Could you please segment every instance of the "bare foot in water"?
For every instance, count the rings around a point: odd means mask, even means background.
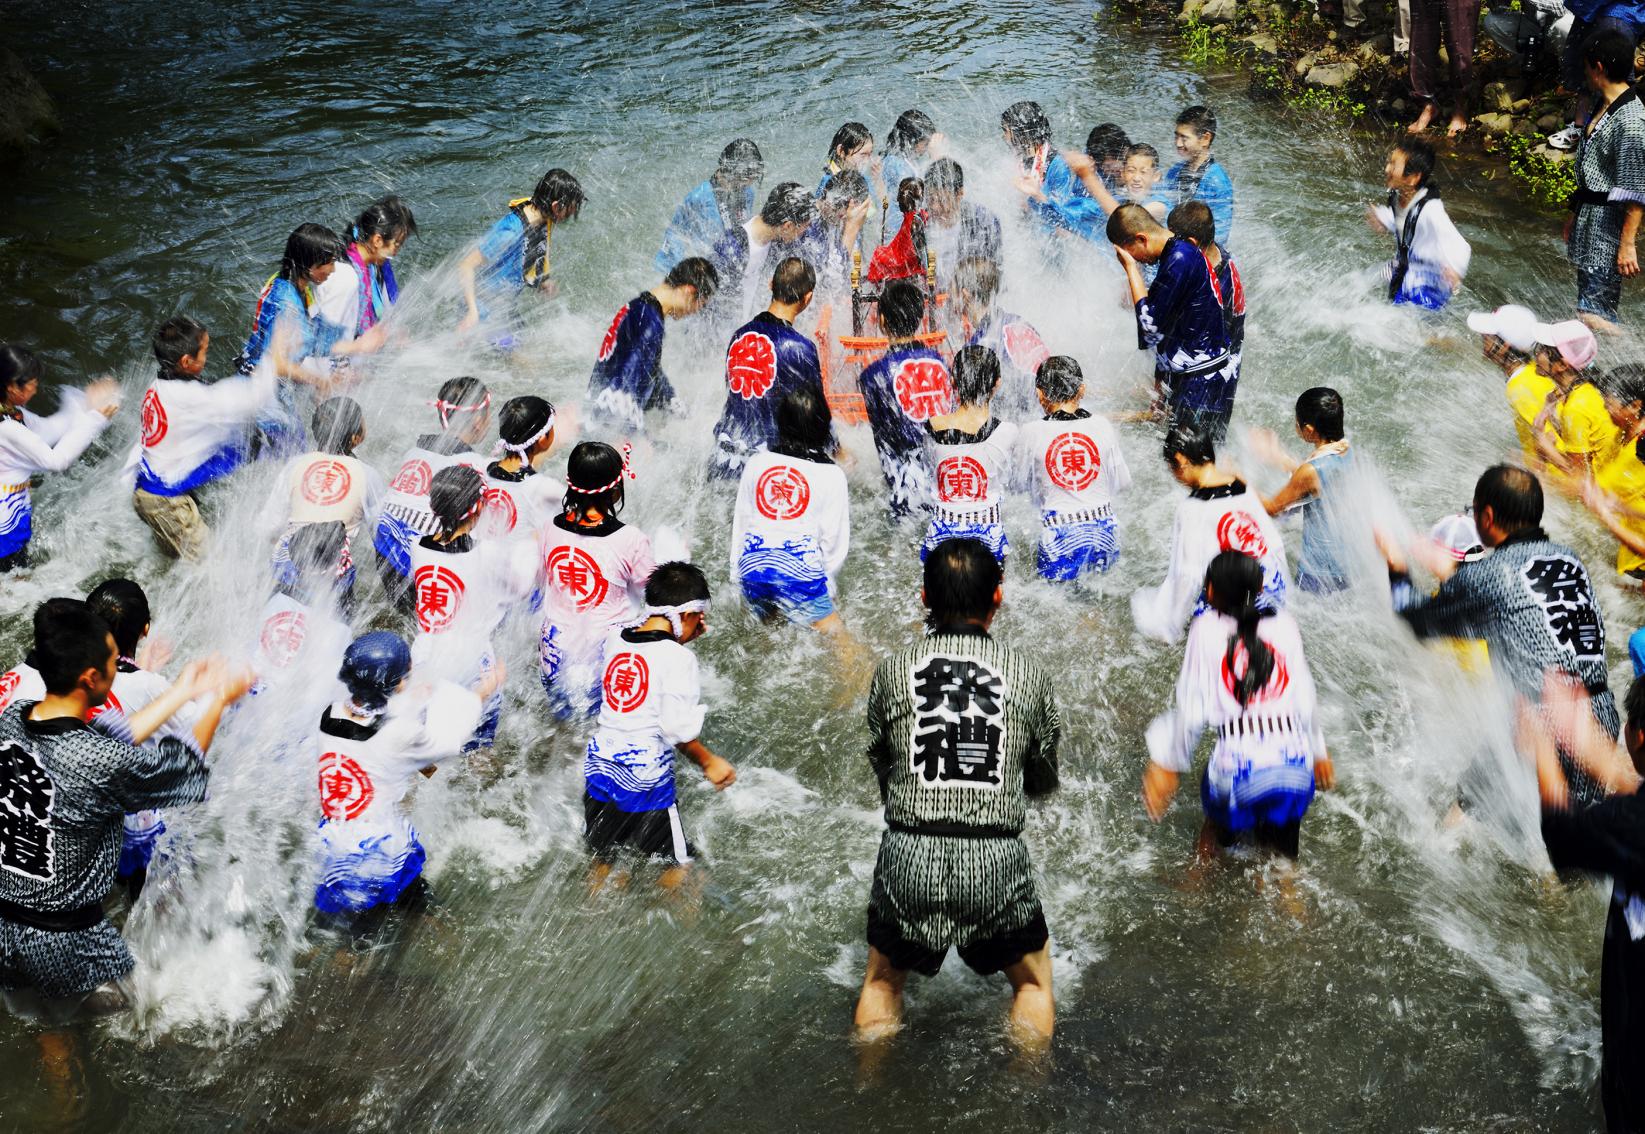
[[[1407,127],[1408,133],[1419,134],[1426,131],[1431,125],[1436,112],[1435,103],[1427,102],[1418,117]]]
[[[1447,127],[1447,138],[1455,138],[1467,131],[1469,127],[1469,120],[1463,108],[1459,106],[1454,110]]]

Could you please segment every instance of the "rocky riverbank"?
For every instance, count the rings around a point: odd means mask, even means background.
[[[1254,94],[1283,100],[1300,110],[1328,113],[1383,129],[1401,127],[1418,113],[1408,98],[1406,60],[1393,56],[1392,37],[1387,31],[1350,41],[1316,13],[1311,3],[1247,3],[1240,0],[1121,0],[1114,13],[1141,24],[1170,30],[1190,62],[1212,70],[1236,67],[1248,75]],[[1567,98],[1557,92],[1557,68],[1545,58],[1539,74],[1526,75],[1517,59],[1506,56],[1481,32],[1476,49],[1476,72],[1483,82],[1468,131],[1453,140],[1437,127],[1425,135],[1447,156],[1469,156],[1512,177],[1529,200],[1544,208],[1559,208],[1574,185],[1572,154],[1548,147],[1546,137],[1566,123]]]
[[[6,92],[5,98],[0,100],[0,165],[14,163],[30,150],[58,132],[60,128],[54,102],[20,58],[9,49],[0,46],[0,89]]]

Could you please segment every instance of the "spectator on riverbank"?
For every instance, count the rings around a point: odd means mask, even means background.
[[[1622,279],[1640,273],[1636,239],[1645,202],[1645,105],[1628,83],[1635,53],[1630,35],[1611,28],[1592,36],[1582,50],[1586,80],[1604,106],[1587,128],[1576,159],[1577,187],[1570,200],[1574,212],[1566,226],[1567,252],[1576,272],[1578,317],[1595,330],[1616,334]]]
[[[1632,0],[1571,0],[1563,5],[1573,18],[1560,55],[1562,85],[1568,91],[1576,92],[1572,124],[1550,137],[1548,141],[1553,148],[1565,150],[1574,149],[1580,141],[1597,104],[1589,95],[1585,72],[1584,50],[1588,42],[1602,32],[1615,31],[1624,34],[1636,48],[1645,33],[1645,4]]]
[[[1438,112],[1439,64],[1438,54],[1443,23],[1453,100],[1447,135],[1453,137],[1467,131],[1474,80],[1474,41],[1480,17],[1480,0],[1410,0],[1410,90],[1413,101],[1423,105],[1420,114],[1408,128],[1411,133],[1421,133],[1429,128]]]

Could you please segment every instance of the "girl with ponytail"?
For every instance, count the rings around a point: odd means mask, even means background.
[[[1265,579],[1261,562],[1244,552],[1229,549],[1213,557],[1205,575],[1202,607],[1191,624],[1173,708],[1153,721],[1146,734],[1151,759],[1143,779],[1143,800],[1152,819],[1161,819],[1205,729],[1215,728],[1218,737],[1202,779],[1201,796],[1206,818],[1198,846],[1204,856],[1243,840],[1291,860],[1297,858],[1300,823],[1317,789],[1329,789],[1334,779],[1332,765],[1315,719],[1316,693],[1294,619],[1285,611],[1275,612],[1260,604]]]

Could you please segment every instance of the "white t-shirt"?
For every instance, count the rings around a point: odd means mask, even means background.
[[[437,550],[420,541],[409,551],[418,631],[410,646],[413,665],[426,676],[468,684],[476,680],[492,659],[492,636],[510,611],[530,595],[536,583],[538,567],[534,547],[515,541],[476,542],[465,537],[447,546],[461,550]]]
[[[983,518],[998,519],[998,511],[1011,480],[1013,469],[1013,452],[1018,432],[1017,425],[992,419],[983,427],[981,439],[952,442],[943,440],[951,430],[933,430],[932,454],[938,516],[963,521]]]
[[[734,510],[730,549],[731,573],[740,579],[745,557],[778,552],[808,577],[827,576],[830,592],[846,558],[850,541],[849,500],[845,472],[836,465],[762,451],[751,455],[743,468]]]
[[[1025,472],[1034,501],[1043,513],[1111,513],[1113,498],[1130,487],[1131,475],[1119,445],[1117,431],[1105,417],[1092,415],[1070,420],[1043,418],[1020,426],[1018,449],[1021,469]]]
[[[633,618],[643,597],[644,586],[656,566],[650,538],[638,528],[625,524],[604,537],[568,530],[553,521],[545,529],[542,548],[544,626],[558,627],[565,647],[585,655],[596,651],[610,629]]]

